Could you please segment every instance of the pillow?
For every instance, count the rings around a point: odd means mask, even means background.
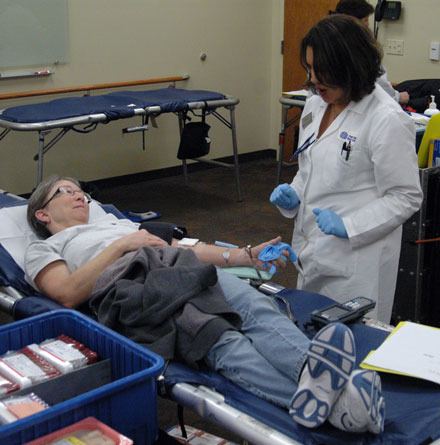
[[[27,204],[10,207],[5,207],[0,209],[0,243],[9,253],[17,264],[24,270],[24,257],[27,247],[30,243],[38,238],[27,221],[26,213],[27,211]],[[90,202],[90,212],[89,221],[92,222],[107,214],[97,201]]]

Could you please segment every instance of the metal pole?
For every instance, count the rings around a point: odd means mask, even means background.
[[[187,164],[186,159],[182,159],[182,166],[183,170],[184,180],[186,187],[188,184],[188,177]],[[184,121],[182,115],[182,113],[179,113],[178,116],[179,128],[180,136],[181,138],[184,126]]]
[[[239,164],[238,153],[236,133],[235,112],[235,106],[231,106],[229,109],[230,111],[231,129],[232,137],[232,141],[234,161],[234,166],[236,186],[238,198],[238,201],[241,202],[242,198],[240,185],[239,170]]]
[[[291,108],[284,105],[282,107],[282,122],[280,131],[279,136],[279,148],[278,155],[277,172],[276,185],[280,184],[282,164],[284,155],[285,133],[287,127],[288,109]]]
[[[416,274],[415,281],[414,312],[414,320],[417,322],[421,322],[422,312],[421,314],[421,309],[423,301],[423,280],[425,279],[424,274],[424,258],[425,246],[422,244],[417,245],[416,264],[415,272]],[[432,169],[427,168],[425,169],[420,169],[421,185],[424,197],[422,205],[419,212],[419,219],[418,234],[417,232],[418,239],[424,239],[426,232],[426,216],[428,196],[429,191],[428,190],[429,176]]]
[[[44,140],[45,136],[44,135],[44,131],[39,131],[39,147],[38,151],[37,170],[37,180],[36,185],[37,185],[42,181],[43,177],[43,167],[44,147]]]

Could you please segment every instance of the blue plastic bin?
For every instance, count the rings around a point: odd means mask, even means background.
[[[98,353],[101,359],[111,359],[112,382],[53,406],[46,410],[10,424],[0,427],[0,444],[15,445],[22,444],[90,416],[95,417],[133,440],[136,445],[140,444],[151,445],[155,442],[158,433],[156,389],[156,378],[163,369],[164,363],[161,357],[73,310],[57,310],[6,325],[0,326],[0,355],[9,350],[17,350],[31,343],[37,343],[61,334],[65,334],[79,341]]]

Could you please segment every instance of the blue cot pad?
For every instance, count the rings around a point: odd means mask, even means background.
[[[266,424],[278,431],[306,445],[316,445],[324,443],[328,445],[338,445],[342,443],[350,445],[413,445],[424,444],[440,438],[440,388],[436,384],[418,379],[381,373],[382,386],[386,402],[385,432],[377,436],[370,433],[354,434],[337,430],[327,423],[316,429],[308,429],[294,422],[286,411],[251,394],[214,372],[197,372],[186,366],[178,363],[169,363],[165,377],[165,384],[169,387],[182,382],[200,384],[217,389],[223,395],[228,404]],[[300,328],[310,337],[314,335],[314,331],[306,328],[312,311],[328,306],[333,300],[322,295],[293,289],[284,289],[278,294],[288,301]],[[387,332],[360,324],[351,325],[356,341],[358,365],[371,349],[377,348],[387,336]],[[24,279],[23,271],[4,248],[0,245],[0,285],[9,286],[29,291],[30,287]],[[28,296],[17,302],[14,309],[14,318],[19,319],[61,307],[56,303],[39,295],[33,289]],[[13,205],[13,197],[1,193],[0,198],[0,207]],[[104,208],[119,217],[124,217],[114,206],[110,205]],[[23,201],[16,201],[19,206]]]
[[[0,116],[2,120],[18,123],[38,123],[89,115],[94,114],[104,114],[109,121],[133,116],[136,109],[159,106],[162,113],[184,111],[190,102],[205,102],[225,99],[225,95],[215,92],[200,90],[189,90],[173,88],[163,88],[163,89],[143,91],[127,91],[115,92],[97,96],[72,97],[57,99],[43,103],[18,106],[5,109]]]

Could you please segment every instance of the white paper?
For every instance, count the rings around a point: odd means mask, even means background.
[[[304,98],[304,99],[308,97],[310,93],[308,90],[302,89],[303,90],[298,90],[288,91],[281,93],[285,96],[303,96]]]
[[[180,246],[187,247],[192,247],[196,245],[199,241],[199,239],[193,238],[187,238],[185,237],[178,241],[178,245]]]
[[[417,124],[418,124],[422,125],[426,127],[430,119],[430,117],[424,115],[419,113],[413,112],[411,112],[410,115],[413,121]]]
[[[440,329],[415,323],[405,322],[389,337],[384,342],[380,347],[366,358],[363,363],[371,366],[409,375],[431,381],[436,383],[440,383]]]

